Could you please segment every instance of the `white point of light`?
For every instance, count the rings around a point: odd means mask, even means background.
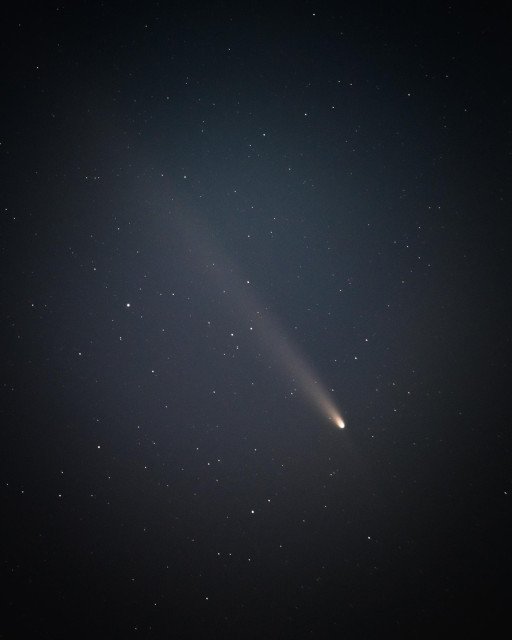
[[[345,424],[342,418],[340,417],[336,417],[335,420],[336,425],[341,429],[343,429],[345,428]]]

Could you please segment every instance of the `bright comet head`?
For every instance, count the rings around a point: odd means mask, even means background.
[[[343,420],[339,415],[332,416],[335,423],[338,428],[343,429],[345,428],[345,424]]]

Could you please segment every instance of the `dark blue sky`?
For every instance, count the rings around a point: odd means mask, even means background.
[[[463,4],[334,6],[324,3],[277,3],[270,7],[147,2],[120,9],[112,3],[78,2],[66,6],[12,9],[2,20],[3,78],[0,197],[3,312],[2,422],[5,435],[1,471],[5,543],[1,549],[7,595],[3,634],[14,627],[19,636],[55,637],[57,633],[182,638],[208,633],[211,637],[433,637],[440,629],[488,631],[504,619],[510,558],[510,443],[508,381],[510,362],[510,88],[507,78],[508,35],[500,12],[475,12]],[[347,429],[337,429],[325,410],[326,398],[343,416]]]

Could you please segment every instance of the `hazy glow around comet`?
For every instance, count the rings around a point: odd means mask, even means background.
[[[302,356],[296,346],[292,344],[277,321],[270,316],[265,305],[261,304],[249,284],[249,280],[245,280],[236,275],[238,270],[229,261],[218,246],[212,240],[212,235],[198,220],[194,226],[188,221],[181,219],[180,227],[192,247],[198,258],[198,267],[206,262],[206,270],[211,280],[224,292],[229,291],[231,301],[236,303],[240,317],[246,319],[258,337],[259,341],[286,377],[291,375],[305,396],[330,420],[340,429],[345,429],[345,423],[327,391],[319,381],[318,377]]]

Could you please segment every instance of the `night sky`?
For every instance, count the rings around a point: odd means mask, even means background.
[[[114,3],[83,0],[62,5],[20,3],[3,13],[0,118],[1,391],[2,638],[82,637],[93,638],[435,638],[441,633],[483,633],[508,620],[511,603],[512,438],[510,420],[510,245],[512,208],[510,38],[505,15],[487,5],[472,10],[467,3],[198,3],[174,2]]]

